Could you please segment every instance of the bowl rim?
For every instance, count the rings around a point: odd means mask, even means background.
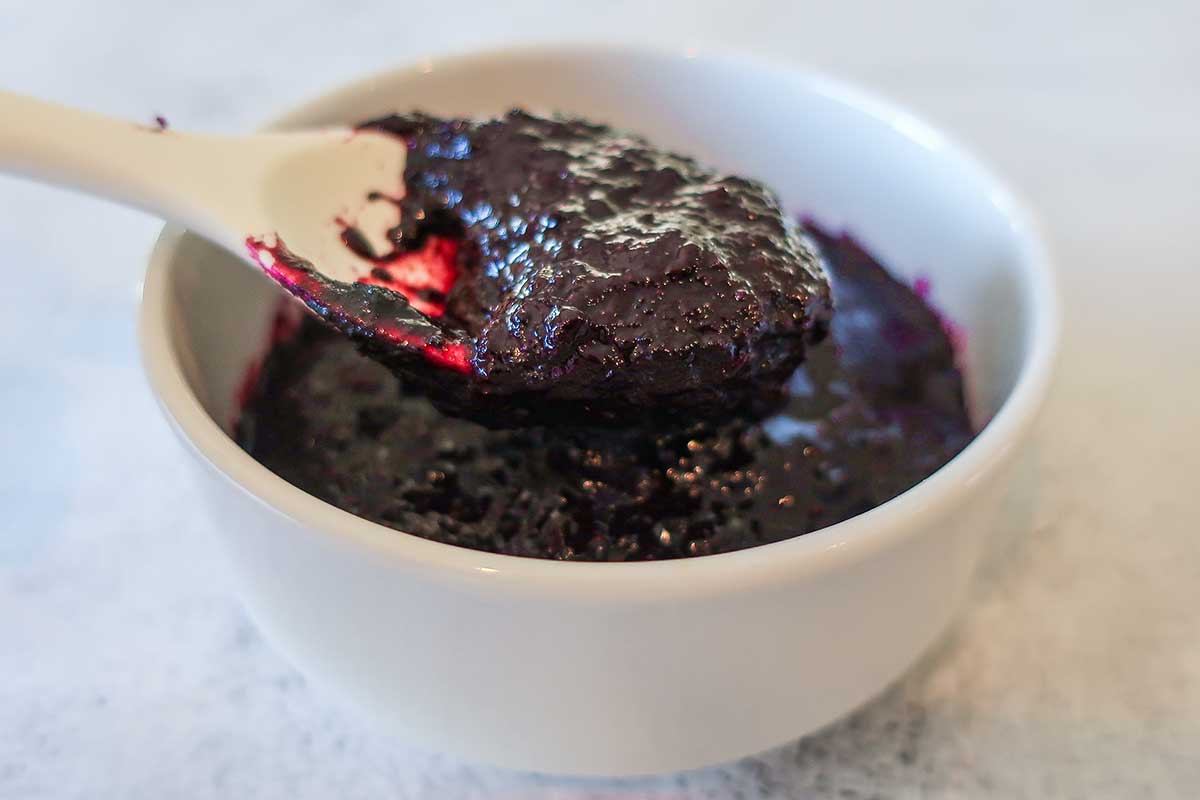
[[[1048,390],[1060,335],[1059,302],[1049,254],[1033,216],[1006,183],[970,151],[917,117],[865,90],[783,60],[711,48],[674,49],[630,44],[533,44],[422,57],[326,91],[271,120],[265,128],[295,126],[327,105],[368,94],[375,85],[411,79],[440,67],[476,67],[519,59],[648,58],[678,62],[699,61],[740,68],[784,73],[806,91],[822,95],[887,124],[909,140],[948,159],[988,189],[988,201],[1008,222],[1033,309],[1028,350],[1011,391],[991,418],[967,447],[933,474],[888,502],[837,524],[796,537],[722,554],[658,561],[620,562],[568,562],[498,554],[432,541],[363,519],[292,486],[245,453],[206,411],[185,378],[174,339],[172,262],[186,231],[170,223],[163,228],[151,252],[143,289],[139,327],[143,366],[150,385],[171,425],[199,458],[257,502],[288,519],[381,558],[436,570],[447,580],[502,581],[515,591],[567,590],[576,597],[612,598],[615,587],[624,599],[735,591],[744,585],[819,573],[857,562],[914,535],[944,507],[961,503],[980,481],[986,481],[1027,434]]]

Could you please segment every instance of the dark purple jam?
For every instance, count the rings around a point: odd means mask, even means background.
[[[632,412],[623,426],[592,427],[584,416],[573,426],[491,429],[438,411],[415,385],[360,354],[350,340],[309,319],[267,357],[239,425],[238,440],[252,456],[295,486],[357,515],[435,541],[498,553],[554,559],[612,561],[661,559],[721,553],[798,536],[867,511],[915,485],[956,455],[973,437],[953,351],[940,319],[915,292],[898,282],[850,239],[812,231],[826,260],[836,310],[828,340],[809,348],[803,366],[782,355],[789,372],[785,407],[768,417],[732,412],[721,422],[679,420],[673,427]],[[699,304],[691,293],[714,288],[691,278],[677,285],[682,299],[663,298],[664,315]],[[478,313],[479,295],[450,293],[446,305],[465,318]],[[787,330],[801,331],[807,323],[779,324],[776,305],[758,299],[755,311]],[[451,127],[445,129],[431,159],[448,159],[456,153]],[[414,164],[436,193],[443,175],[416,158]],[[669,338],[662,352],[686,349],[686,340]],[[553,361],[553,340],[537,357]],[[480,262],[502,272],[487,250]],[[607,312],[593,309],[586,330]],[[497,348],[508,347],[507,334],[497,334]]]
[[[725,418],[734,408],[779,406],[784,382],[829,330],[829,286],[811,242],[784,216],[774,195],[760,183],[711,171],[690,159],[656,149],[642,139],[578,119],[540,117],[514,110],[495,121],[443,120],[418,113],[385,117],[363,125],[401,137],[408,146],[403,198],[377,198],[398,205],[401,224],[390,232],[393,252],[376,254],[358,231],[348,227],[342,240],[376,267],[359,283],[326,282],[281,245],[247,242],[266,270],[364,350],[448,412],[501,428],[556,422],[622,423],[637,416]]]

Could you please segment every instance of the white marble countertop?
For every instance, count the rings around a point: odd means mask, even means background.
[[[1026,4],[849,2],[816,7],[748,0],[727,4],[568,3],[438,4],[220,1],[186,5],[146,0],[4,0],[0,5],[0,85],[145,121],[162,112],[177,126],[239,131],[318,89],[426,52],[527,38],[630,37],[683,47],[716,42],[789,56],[863,83],[918,110],[970,143],[1011,178],[1041,213],[1059,262],[1066,303],[1066,335],[1059,377],[1037,438],[1043,466],[1025,534],[995,558],[954,635],[901,683],[856,715],[807,740],[725,768],[643,781],[570,781],[510,774],[412,750],[373,734],[265,647],[232,598],[185,462],[141,378],[133,332],[140,273],[158,223],[139,214],[50,189],[0,178],[0,239],[4,246],[0,342],[0,798],[547,798],[1192,797],[1200,793],[1200,322],[1200,47],[1200,14],[1190,2]]]

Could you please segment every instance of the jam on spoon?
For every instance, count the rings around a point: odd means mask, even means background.
[[[814,246],[784,215],[774,195],[758,182],[719,174],[690,159],[654,148],[642,139],[578,119],[540,117],[516,110],[499,119],[480,122],[415,114],[390,116],[366,123],[362,129],[393,134],[407,143],[403,197],[374,199],[398,205],[400,222],[389,233],[391,252],[377,254],[358,229],[346,227],[342,241],[374,267],[356,283],[328,280],[279,242],[248,241],[251,252],[268,273],[367,353],[422,390],[443,410],[502,428],[552,420],[610,422],[650,411],[711,417],[748,404],[769,405],[780,400],[782,384],[826,332],[831,311],[828,284]]]

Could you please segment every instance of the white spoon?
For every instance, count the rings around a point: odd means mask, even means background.
[[[369,205],[366,197],[373,191],[395,196],[401,184],[405,158],[405,143],[387,134],[345,128],[285,133],[267,133],[240,137],[183,133],[118,120],[0,91],[0,170],[77,189],[148,211],[189,228],[247,258],[246,239],[279,238],[335,279],[350,279],[354,256],[341,244],[337,217],[354,216]]]
[[[396,198],[404,193],[405,142],[385,133],[345,128],[236,136],[179,133],[156,125],[140,125],[0,91],[0,171],[80,190],[132,206],[186,226],[262,269],[328,321],[355,338],[368,352],[398,370],[447,373],[434,379],[455,384],[466,381],[467,366],[460,333],[448,331],[389,292],[378,292],[353,282],[370,271],[372,263],[356,256],[340,238],[350,219],[358,231],[381,233],[397,223],[394,202],[369,203],[370,196]],[[310,269],[297,271],[291,258],[280,260],[280,254],[299,257]]]

